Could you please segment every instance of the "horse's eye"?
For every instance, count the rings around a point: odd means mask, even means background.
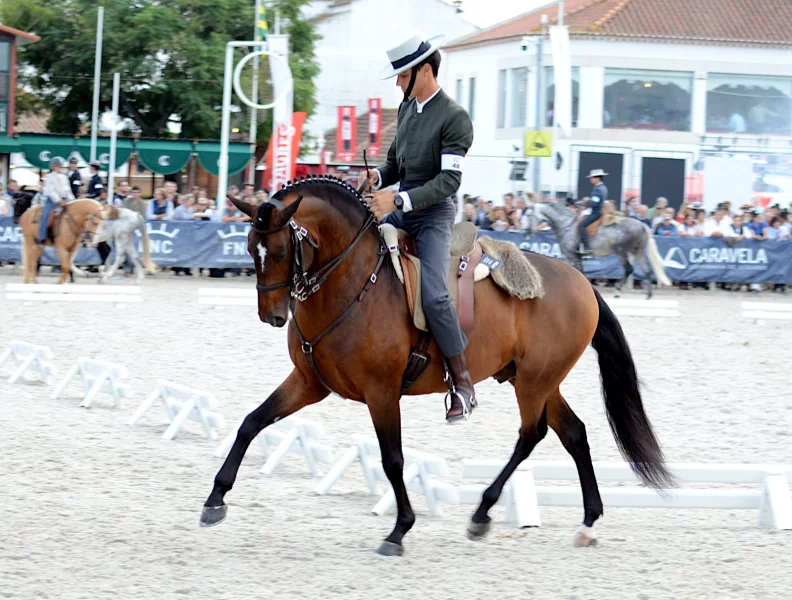
[[[286,251],[284,250],[281,252],[273,253],[272,257],[275,263],[279,263],[284,261],[286,259],[287,255]]]

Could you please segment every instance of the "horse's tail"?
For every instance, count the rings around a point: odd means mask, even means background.
[[[647,232],[647,239],[646,254],[657,279],[658,285],[673,286],[672,282],[665,272],[664,263],[658,249],[657,245],[651,230],[645,225]]]
[[[144,266],[151,274],[155,274],[158,266],[152,262],[150,251],[150,242],[145,219],[141,218],[142,223],[141,227],[142,233],[142,240],[143,250]]]
[[[636,369],[627,340],[618,320],[600,294],[594,289],[599,307],[599,321],[591,344],[598,354],[604,402],[609,424],[620,452],[629,463],[632,469],[647,486],[657,489],[673,487],[673,477],[665,467],[663,454],[650,422],[644,410]]]

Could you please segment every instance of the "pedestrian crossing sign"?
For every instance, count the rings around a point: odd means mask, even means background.
[[[552,132],[539,130],[526,130],[524,140],[524,157],[552,157],[552,145],[553,137]]]

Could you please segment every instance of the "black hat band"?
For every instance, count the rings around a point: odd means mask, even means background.
[[[394,69],[399,69],[407,65],[411,62],[418,58],[429,50],[431,46],[427,41],[423,41],[417,50],[413,53],[405,57],[391,63]]]

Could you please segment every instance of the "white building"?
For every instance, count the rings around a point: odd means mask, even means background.
[[[320,140],[325,132],[337,127],[337,106],[355,106],[358,115],[368,112],[368,98],[381,98],[383,109],[397,108],[403,97],[393,79],[381,81],[378,74],[387,63],[386,50],[399,44],[415,29],[421,29],[426,36],[445,34],[447,41],[479,31],[450,1],[432,0],[314,0],[305,15],[314,15],[311,19],[322,38],[316,45],[316,56],[322,70],[315,81],[318,105],[307,125],[308,132]],[[309,157],[303,159],[310,162]]]
[[[573,129],[569,139],[554,139],[553,158],[540,159],[540,189],[582,198],[591,190],[581,170],[599,167],[610,169],[609,187],[612,199],[629,190],[643,191],[642,202],[649,205],[665,187],[672,204],[680,204],[679,185],[687,197],[699,195],[702,180],[714,198],[716,178],[699,171],[699,158],[714,154],[748,157],[748,182],[760,196],[768,190],[786,205],[792,196],[792,11],[787,4],[769,0],[599,0],[566,0],[564,24],[569,27],[573,86]],[[549,40],[544,36],[542,98],[537,108],[536,37],[542,33],[541,16],[547,14],[549,26],[558,23],[556,2],[545,7],[452,42],[445,47],[446,90],[471,113],[475,126],[475,140],[467,161],[462,192],[485,196],[497,202],[507,190],[535,190],[530,163],[524,183],[509,181],[512,159],[523,156],[524,131],[534,129],[538,108],[541,126],[551,132],[553,97],[553,60]],[[564,161],[561,169],[556,171],[556,151]],[[734,197],[740,203],[751,198]]]

